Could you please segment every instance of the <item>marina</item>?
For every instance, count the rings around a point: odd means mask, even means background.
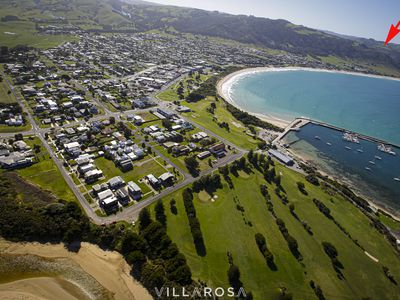
[[[367,199],[392,211],[400,209],[400,182],[399,175],[400,167],[399,146],[371,137],[356,133],[325,123],[305,118],[301,118],[293,121],[281,136],[279,140],[274,141],[279,145],[286,146],[291,154],[313,165],[319,170],[348,185],[354,187],[355,191]],[[292,130],[293,126],[297,130]]]

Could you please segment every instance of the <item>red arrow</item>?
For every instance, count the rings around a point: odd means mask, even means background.
[[[386,39],[385,44],[386,46],[399,32],[400,34],[400,28],[399,30],[400,24],[400,20],[395,27],[393,24],[392,24],[389,31]]]

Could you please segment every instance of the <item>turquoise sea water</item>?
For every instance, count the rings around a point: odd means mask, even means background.
[[[349,142],[342,140],[342,132],[334,129],[319,125],[309,123],[298,131],[291,131],[284,137],[284,142],[289,144],[292,151],[300,155],[319,169],[355,187],[356,191],[399,215],[400,209],[400,181],[397,181],[393,178],[400,178],[400,148],[395,147],[391,148],[398,154],[395,156],[379,151],[375,142],[361,139],[359,144]],[[317,140],[315,136],[321,137]]]
[[[400,145],[400,81],[394,80],[348,74],[299,70],[289,70],[291,71],[267,72],[261,72],[249,74],[242,77],[230,88],[230,97],[241,107],[251,112],[264,114],[282,119],[289,120],[302,116],[317,120]]]

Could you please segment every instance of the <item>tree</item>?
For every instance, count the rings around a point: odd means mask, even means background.
[[[109,120],[110,124],[115,124],[115,117],[111,116],[110,118],[109,116]]]
[[[150,215],[150,214],[147,208],[144,208],[140,211],[138,221],[139,219],[139,227],[140,231],[143,231],[152,221]]]
[[[166,226],[166,217],[163,204],[161,200],[158,200],[156,204],[154,209],[155,211],[155,216],[156,220],[162,224],[162,225]]]
[[[163,119],[162,122],[163,127],[164,127],[169,130],[170,130],[173,124],[172,121],[171,121],[168,119]]]
[[[236,292],[242,285],[242,284],[240,280],[240,271],[238,267],[236,265],[232,264],[231,264],[228,270],[228,278],[229,282],[231,285],[235,290]]]
[[[188,170],[192,175],[192,176],[197,177],[199,173],[199,163],[196,158],[195,156],[189,156],[184,159],[185,164]]]

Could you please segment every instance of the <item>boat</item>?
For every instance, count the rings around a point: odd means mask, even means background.
[[[345,148],[348,150],[351,150],[351,147],[346,146]]]
[[[377,148],[382,152],[387,153],[391,155],[396,155],[396,152],[393,151],[391,147],[383,144],[379,144]]]
[[[394,180],[396,181],[400,181],[400,178],[395,177]]]
[[[318,140],[322,139],[318,136],[313,137]]]
[[[329,142],[325,143],[330,146],[333,145]]]
[[[375,155],[374,158],[380,160],[381,160],[383,159],[379,156]]]
[[[364,151],[361,149],[357,149],[357,152],[363,153]]]
[[[369,161],[369,163],[375,165],[375,162],[373,161]]]
[[[365,167],[366,170],[370,171],[372,170],[368,167]]]
[[[346,141],[355,143],[359,144],[360,143],[358,138],[357,134],[355,134],[348,132],[344,132],[342,138],[342,139]]]

